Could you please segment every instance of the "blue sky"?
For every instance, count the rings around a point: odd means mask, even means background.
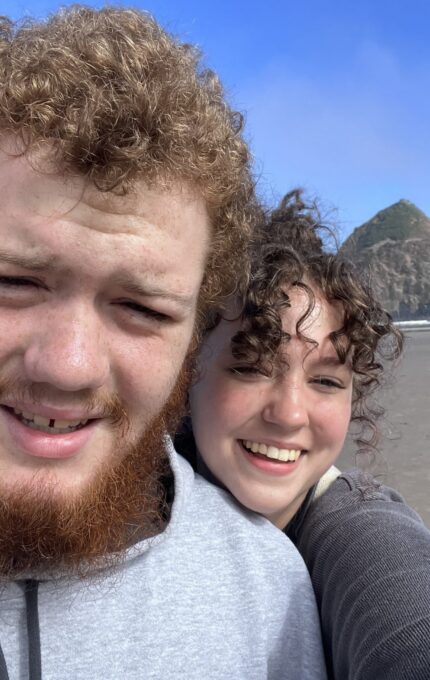
[[[409,199],[430,216],[430,0],[268,0],[264,2],[220,0],[216,3],[193,0],[149,0],[132,4],[152,12],[166,28],[203,48],[206,63],[220,74],[232,103],[246,112],[247,136],[255,155],[260,194],[272,205],[291,187],[301,185],[322,201],[323,208],[345,235],[386,206],[402,198]],[[64,3],[45,0],[2,0],[1,12],[16,19],[26,14],[41,17]],[[95,7],[104,3],[88,2]]]

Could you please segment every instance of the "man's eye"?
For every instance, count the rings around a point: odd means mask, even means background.
[[[133,301],[123,301],[118,304],[139,315],[153,319],[160,322],[167,322],[171,320],[169,316],[150,307],[145,306],[140,304]]]
[[[0,285],[8,287],[37,287],[39,284],[35,281],[31,279],[20,277],[0,276]]]

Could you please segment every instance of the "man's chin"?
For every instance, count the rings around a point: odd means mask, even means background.
[[[32,470],[19,470],[19,477],[7,479],[7,473],[13,476],[13,468],[6,465],[0,486],[0,578],[17,578],[30,575],[36,576],[63,573],[76,573],[81,577],[101,568],[117,564],[127,548],[142,538],[154,535],[161,530],[168,516],[163,479],[169,468],[165,445],[165,432],[172,432],[182,414],[188,383],[190,355],[185,361],[175,386],[160,413],[153,418],[137,443],[125,443],[127,434],[121,419],[125,411],[120,404],[111,413],[112,432],[116,432],[110,460],[103,454],[107,449],[100,444],[100,456],[94,446],[88,453],[88,461],[100,460],[100,466],[93,469],[83,469],[81,465],[49,463]]]
[[[0,487],[0,533],[1,539],[0,562],[0,576],[14,578],[24,575],[34,575],[64,572],[75,572],[81,576],[100,568],[116,564],[127,547],[143,537],[153,535],[160,531],[164,516],[164,493],[160,480],[167,464],[164,442],[165,422],[163,417],[157,417],[138,444],[123,452],[118,463],[106,462],[92,474],[90,481],[76,480],[67,483],[55,470],[41,470],[24,480]]]
[[[0,479],[0,502],[8,502],[14,499],[27,498],[35,505],[39,502],[44,502],[72,503],[87,493],[100,471],[94,470],[91,476],[85,476],[71,473],[63,474],[63,470],[41,469],[36,472],[18,469],[18,471],[8,470],[9,474]]]

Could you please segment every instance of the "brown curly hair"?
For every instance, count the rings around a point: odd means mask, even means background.
[[[26,20],[15,26],[7,17],[0,17],[0,134],[15,136],[26,154],[32,147],[54,149],[56,171],[83,175],[102,191],[128,192],[139,178],[150,184],[167,185],[172,181],[184,181],[195,187],[205,199],[212,226],[212,244],[200,297],[200,315],[231,292],[243,267],[244,250],[258,211],[250,165],[250,153],[242,137],[243,117],[228,106],[220,83],[215,74],[202,68],[198,51],[168,34],[147,14],[137,10],[109,7],[99,10],[75,4],[52,15],[45,21]]]
[[[331,230],[321,224],[319,212],[314,204],[306,205],[301,190],[296,189],[285,196],[277,209],[272,212],[269,219],[256,233],[252,247],[250,281],[242,293],[242,327],[231,340],[234,357],[266,371],[273,371],[280,359],[279,348],[292,337],[282,329],[281,310],[291,306],[288,291],[293,287],[300,287],[308,296],[307,309],[296,324],[296,334],[314,346],[316,342],[308,338],[301,331],[304,322],[312,312],[315,304],[315,291],[320,291],[329,303],[341,303],[343,310],[343,326],[331,333],[330,338],[341,362],[351,361],[354,378],[352,420],[360,423],[362,427],[356,439],[361,451],[374,450],[378,439],[376,420],[384,411],[374,403],[370,405],[368,398],[381,382],[386,363],[399,357],[403,344],[403,336],[393,324],[390,316],[377,301],[370,285],[355,268],[352,262],[345,259],[337,252],[329,251],[326,237],[333,236]]]

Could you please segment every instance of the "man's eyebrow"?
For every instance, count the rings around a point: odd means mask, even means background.
[[[187,311],[192,309],[194,305],[194,295],[189,295],[162,288],[151,282],[145,282],[143,285],[127,276],[123,276],[115,279],[115,283],[125,291],[133,295],[137,295],[141,297],[156,297],[172,301],[184,308]]]
[[[170,300],[183,307],[185,311],[192,310],[194,303],[194,296],[167,290],[149,282],[141,284],[127,275],[115,278],[115,283],[129,293],[143,297],[158,297],[163,299]],[[39,254],[26,255],[5,250],[0,247],[0,261],[26,269],[37,271],[58,271],[58,266],[52,256],[48,256]]]
[[[57,269],[54,259],[50,256],[39,254],[31,254],[33,255],[11,252],[0,248],[0,261],[20,267],[33,270],[40,271],[53,270]]]

